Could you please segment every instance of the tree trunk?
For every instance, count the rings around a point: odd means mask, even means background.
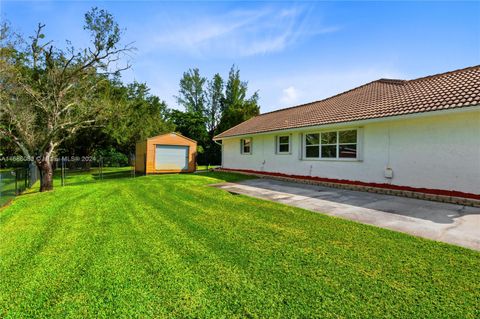
[[[41,161],[37,162],[37,165],[40,171],[41,180],[40,181],[41,183],[40,188],[40,192],[50,191],[53,190],[53,173],[52,164],[50,160],[49,155],[48,157],[44,157]]]

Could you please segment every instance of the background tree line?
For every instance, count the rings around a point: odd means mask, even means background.
[[[104,10],[93,8],[85,14],[84,30],[90,35],[90,45],[85,48],[75,48],[69,40],[66,46],[59,46],[45,38],[45,25],[39,24],[33,36],[26,38],[16,34],[6,22],[0,26],[0,156],[21,155],[32,159],[42,172],[41,191],[52,189],[52,160],[54,156],[83,156],[100,155],[117,159],[119,164],[128,162],[128,156],[133,155],[137,141],[159,134],[175,131],[198,141],[200,155],[198,159],[200,164],[218,164],[220,160],[220,148],[212,140],[213,136],[259,113],[257,92],[247,98],[247,82],[241,80],[239,70],[232,65],[226,81],[217,73],[210,79],[201,76],[198,69],[191,69],[184,73],[181,79],[177,101],[184,111],[169,108],[163,100],[152,94],[146,83],[123,84],[120,73],[129,68],[130,64],[118,65],[136,48],[122,42],[123,33],[111,14]]]
[[[97,155],[117,158],[121,164],[126,164],[129,156],[134,154],[136,142],[163,133],[175,131],[198,142],[198,161],[200,165],[214,164],[220,164],[221,158],[221,147],[212,140],[214,136],[250,118],[259,114],[258,97],[257,92],[247,98],[248,83],[240,80],[240,71],[232,65],[226,82],[217,72],[211,80],[201,76],[198,69],[191,69],[184,73],[179,83],[179,92],[176,98],[178,104],[184,111],[168,107],[166,103],[157,96],[151,94],[147,84],[135,82],[125,85],[117,78],[111,79],[105,89],[104,93],[108,102],[108,120],[101,126],[82,129],[77,133],[66,139],[59,149],[60,155]]]
[[[170,110],[168,120],[172,122],[180,133],[186,136],[197,140],[199,147],[198,161],[202,164],[219,164],[221,159],[221,147],[212,140],[214,136],[250,118],[259,114],[258,97],[258,91],[247,98],[248,82],[240,80],[240,70],[233,65],[230,70],[226,82],[217,72],[210,80],[202,76],[198,68],[190,69],[184,73],[179,85],[179,93],[176,97],[178,104],[183,107],[186,111]]]

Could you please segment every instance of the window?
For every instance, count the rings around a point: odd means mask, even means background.
[[[347,131],[340,131],[338,132],[339,136],[339,148],[338,155],[339,153],[339,158],[356,158],[357,156],[357,130],[349,130]]]
[[[306,142],[305,144],[306,150],[305,158],[318,158],[319,156],[319,146],[320,148],[319,139],[319,134],[306,134],[305,136]]]
[[[332,159],[357,159],[357,130],[343,130],[341,131],[335,131],[305,134],[305,158]]]
[[[336,158],[337,156],[337,132],[324,132],[326,133],[321,133],[321,157],[324,158]]]
[[[288,135],[286,136],[278,136],[277,139],[277,153],[282,154],[288,154],[290,151],[290,136]]]
[[[251,154],[252,141],[251,138],[247,138],[245,139],[241,139],[241,154]]]

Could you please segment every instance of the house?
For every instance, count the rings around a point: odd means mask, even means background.
[[[222,144],[222,169],[319,180],[328,182],[398,189],[452,196],[480,199],[480,65],[412,80],[380,79],[328,98],[318,101],[262,114],[246,121],[218,135],[213,139]]]
[[[149,138],[136,143],[136,149],[135,172],[148,174],[163,173],[195,172],[196,168],[196,154],[197,142],[177,133],[169,133]]]

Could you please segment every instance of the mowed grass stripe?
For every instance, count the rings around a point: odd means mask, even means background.
[[[128,196],[133,200],[129,201],[135,211],[141,210],[145,213],[135,216],[135,222],[138,226],[134,228],[137,238],[141,238],[145,240],[138,241],[138,246],[143,248],[143,254],[147,260],[153,280],[162,280],[157,284],[162,285],[162,289],[158,290],[162,294],[156,296],[157,300],[165,299],[175,302],[163,305],[166,309],[167,313],[174,313],[180,311],[192,311],[188,308],[196,308],[200,307],[204,301],[202,294],[203,287],[200,278],[194,273],[190,271],[189,264],[184,261],[180,253],[181,248],[188,245],[188,239],[176,225],[169,222],[164,216],[170,213],[169,208],[162,202],[163,213],[159,215],[157,207],[150,202],[145,200],[144,193],[138,193],[139,188],[135,188],[133,192]],[[140,204],[134,199],[140,199]],[[189,301],[187,304],[185,300]]]
[[[208,233],[208,230],[201,227],[201,225],[189,221],[189,216],[201,213],[197,207],[192,207],[187,211],[179,211],[177,207],[182,207],[179,203],[185,205],[188,200],[188,194],[184,197],[175,195],[177,193],[172,193],[167,200],[161,200],[162,211],[158,215],[164,219],[168,217],[170,229],[178,234],[178,238],[174,243],[177,250],[182,252],[182,257],[185,263],[190,269],[195,271],[202,280],[202,284],[211,290],[211,298],[214,297],[218,300],[212,300],[217,306],[223,304],[227,301],[232,301],[230,309],[238,304],[238,294],[229,300],[226,295],[232,291],[243,291],[246,289],[250,289],[245,295],[252,297],[258,296],[258,288],[250,282],[235,264],[228,262],[226,254],[219,254],[219,247],[212,248],[209,244],[209,239],[219,238]],[[234,247],[230,246],[229,252],[241,252],[241,247]],[[144,189],[138,188],[137,191],[142,194],[145,194]],[[222,245],[226,244],[223,240],[218,242]]]
[[[175,251],[182,253],[177,255],[181,258],[183,267],[180,271],[186,271],[185,277],[192,276],[202,285],[194,288],[203,293],[207,290],[214,291],[220,294],[213,295],[209,298],[203,297],[204,303],[208,301],[208,305],[221,305],[225,297],[221,290],[223,287],[222,282],[230,283],[231,286],[235,286],[239,280],[240,275],[235,267],[231,267],[225,264],[215,251],[204,245],[203,241],[198,240],[198,229],[193,229],[187,226],[184,219],[185,211],[179,211],[178,207],[183,207],[178,204],[186,199],[181,198],[178,201],[174,194],[169,196],[169,200],[155,201],[149,201],[156,204],[163,209],[152,216],[153,219],[166,225],[169,231],[173,234],[171,243]],[[140,196],[147,196],[141,187],[136,189]],[[215,278],[211,281],[206,280],[206,275],[215,274]],[[197,309],[204,313],[213,311],[208,309]],[[216,296],[219,300],[210,300]],[[189,210],[190,214],[194,210]],[[189,225],[195,227],[196,225]]]
[[[15,279],[15,284],[5,286],[11,288],[9,299],[18,303],[21,309],[28,311],[37,307],[50,307],[57,303],[59,297],[63,292],[71,289],[72,279],[81,278],[82,265],[87,264],[90,256],[84,249],[87,245],[84,241],[88,237],[82,237],[83,233],[87,232],[89,217],[92,215],[80,208],[89,201],[87,193],[74,199],[74,204],[69,206],[68,210],[60,209],[64,206],[62,201],[57,202],[57,208],[50,199],[41,211],[37,211],[32,207],[27,208],[27,219],[32,227],[27,229],[34,229],[38,225],[42,232],[31,234],[27,232],[22,235],[31,237],[35,241],[27,242],[22,245],[12,247],[25,254],[18,264],[5,265],[1,271],[12,272],[4,278]],[[35,219],[35,215],[44,217]],[[40,223],[45,220],[45,224]]]
[[[137,221],[146,216],[149,222],[143,226],[152,224],[158,230],[163,229],[153,223],[145,212],[150,212],[140,196],[133,202],[129,188],[119,187],[116,191],[111,203],[107,201],[103,203],[107,205],[115,205],[115,212],[106,210],[100,213],[104,214],[113,213],[106,216],[104,228],[109,232],[109,243],[105,246],[104,253],[99,255],[94,265],[85,277],[96,285],[86,286],[85,293],[94,297],[85,304],[98,304],[99,308],[92,312],[91,316],[96,315],[107,317],[112,314],[126,316],[153,315],[153,313],[166,315],[172,312],[178,304],[169,305],[165,303],[159,305],[158,300],[176,301],[173,296],[183,285],[175,280],[175,276],[180,277],[180,273],[170,271],[181,267],[177,264],[172,265],[172,251],[166,243],[165,233],[151,239],[159,246],[154,250],[150,249],[146,244],[149,232],[135,232]],[[136,307],[129,308],[130,303],[136,303]],[[114,204],[119,198],[123,200]]]

